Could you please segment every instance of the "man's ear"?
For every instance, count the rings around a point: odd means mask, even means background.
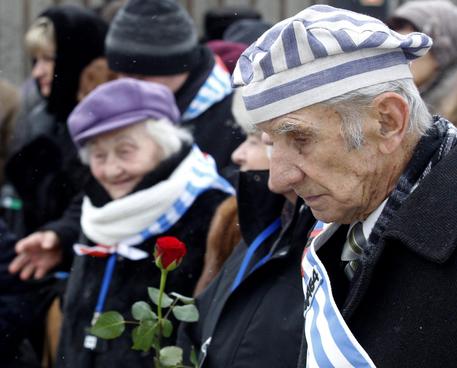
[[[379,148],[382,153],[389,154],[395,151],[399,147],[405,136],[408,129],[409,115],[409,107],[405,99],[399,94],[392,92],[387,92],[377,96],[374,100],[374,108],[378,122],[378,126]]]

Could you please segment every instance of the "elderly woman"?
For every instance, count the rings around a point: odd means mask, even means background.
[[[177,237],[186,244],[188,251],[180,267],[169,275],[166,289],[190,296],[201,271],[208,227],[215,208],[234,189],[216,172],[214,160],[193,145],[191,135],[177,125],[180,117],[172,92],[162,85],[126,78],[109,82],[97,88],[80,103],[70,116],[68,125],[72,138],[79,148],[83,161],[89,165],[92,177],[88,184],[83,202],[81,223],[83,235],[80,244],[75,245],[76,256],[68,285],[64,308],[64,322],[59,349],[58,366],[65,367],[149,367],[153,364],[152,355],[131,350],[131,338],[127,335],[111,341],[98,340],[95,346],[85,337],[86,329],[97,314],[106,310],[117,310],[128,318],[133,302],[147,299],[147,286],[159,286],[160,273],[152,257],[156,237],[167,235]]]

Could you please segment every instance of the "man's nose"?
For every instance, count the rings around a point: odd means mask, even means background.
[[[290,147],[283,146],[274,144],[272,147],[270,163],[270,183],[273,188],[289,188],[303,179],[304,174],[299,170],[297,166],[293,164],[298,158],[294,158]]]

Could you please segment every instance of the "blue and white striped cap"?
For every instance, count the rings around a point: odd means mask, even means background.
[[[305,9],[296,15],[278,23],[267,31],[240,56],[232,78],[233,87],[242,87],[243,98],[252,122],[259,123],[358,89],[383,82],[412,77],[409,67],[409,61],[425,54],[433,44],[431,38],[424,34],[416,32],[404,35],[394,32],[378,19],[365,15],[324,5],[316,5]]]

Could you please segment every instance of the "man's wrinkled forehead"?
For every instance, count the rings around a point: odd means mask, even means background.
[[[316,132],[316,126],[308,119],[306,119],[298,112],[290,114],[286,114],[276,118],[270,119],[264,122],[257,124],[257,128],[271,136],[275,136],[298,133],[302,134],[311,135]]]

